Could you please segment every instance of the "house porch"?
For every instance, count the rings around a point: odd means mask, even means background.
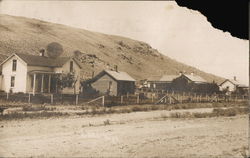
[[[34,95],[37,93],[56,93],[58,92],[58,88],[56,80],[56,75],[58,75],[57,73],[46,71],[39,71],[35,70],[37,71],[32,71],[28,73],[29,80],[28,81],[28,86],[27,88],[29,93],[32,93]]]

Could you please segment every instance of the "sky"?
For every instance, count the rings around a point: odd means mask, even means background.
[[[197,68],[206,72],[221,76],[230,79],[234,76],[243,83],[248,84],[249,76],[248,72],[249,56],[249,41],[240,39],[232,36],[229,32],[224,32],[215,28],[208,22],[206,17],[199,12],[178,6],[176,2],[172,1],[95,1],[23,1],[7,1],[3,0],[0,4],[0,13],[4,14],[34,18],[51,22],[63,24],[92,31],[123,36],[149,43],[152,47],[157,49],[163,54],[171,58]]]

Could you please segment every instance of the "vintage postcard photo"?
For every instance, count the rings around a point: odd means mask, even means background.
[[[214,27],[201,12],[181,6],[175,1],[28,1],[12,1],[2,0],[0,6],[0,157],[139,157],[233,157],[246,158],[248,154],[248,133],[249,52],[249,40],[240,38]]]

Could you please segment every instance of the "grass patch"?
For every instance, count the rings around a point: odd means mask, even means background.
[[[235,116],[241,114],[247,114],[249,113],[249,109],[244,107],[243,108],[237,107],[233,107],[235,108],[226,108],[228,109],[217,108],[213,109],[213,111],[209,113],[209,112],[202,113],[198,112],[191,113],[189,112],[180,113],[180,112],[171,113],[169,117],[172,118],[199,118],[216,117],[223,116],[228,117]]]
[[[69,114],[67,113],[57,112],[53,112],[41,111],[43,112],[35,113],[20,113],[16,112],[8,114],[2,115],[0,115],[0,120],[8,120],[23,119],[28,118],[32,119],[37,118],[47,118],[54,117],[69,116]]]
[[[28,111],[26,112],[31,111],[52,111],[56,109],[55,107],[51,107],[39,106],[26,106],[22,107],[23,112],[24,111]]]

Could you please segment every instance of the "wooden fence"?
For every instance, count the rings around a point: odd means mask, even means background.
[[[32,94],[16,93],[18,94],[12,93],[14,94],[6,93],[0,93],[0,99],[3,100],[17,102],[22,102],[36,104],[45,104],[43,103],[52,104],[69,104],[73,105],[84,104],[94,105],[111,106],[121,105],[142,104],[168,104],[185,103],[189,103],[194,102],[192,103],[213,102],[222,102],[241,101],[248,100],[248,96],[235,95],[231,95],[227,96],[223,94],[207,94],[185,93],[140,93],[132,95],[114,96],[88,96],[88,97],[81,95],[51,94],[36,94],[34,97]]]

